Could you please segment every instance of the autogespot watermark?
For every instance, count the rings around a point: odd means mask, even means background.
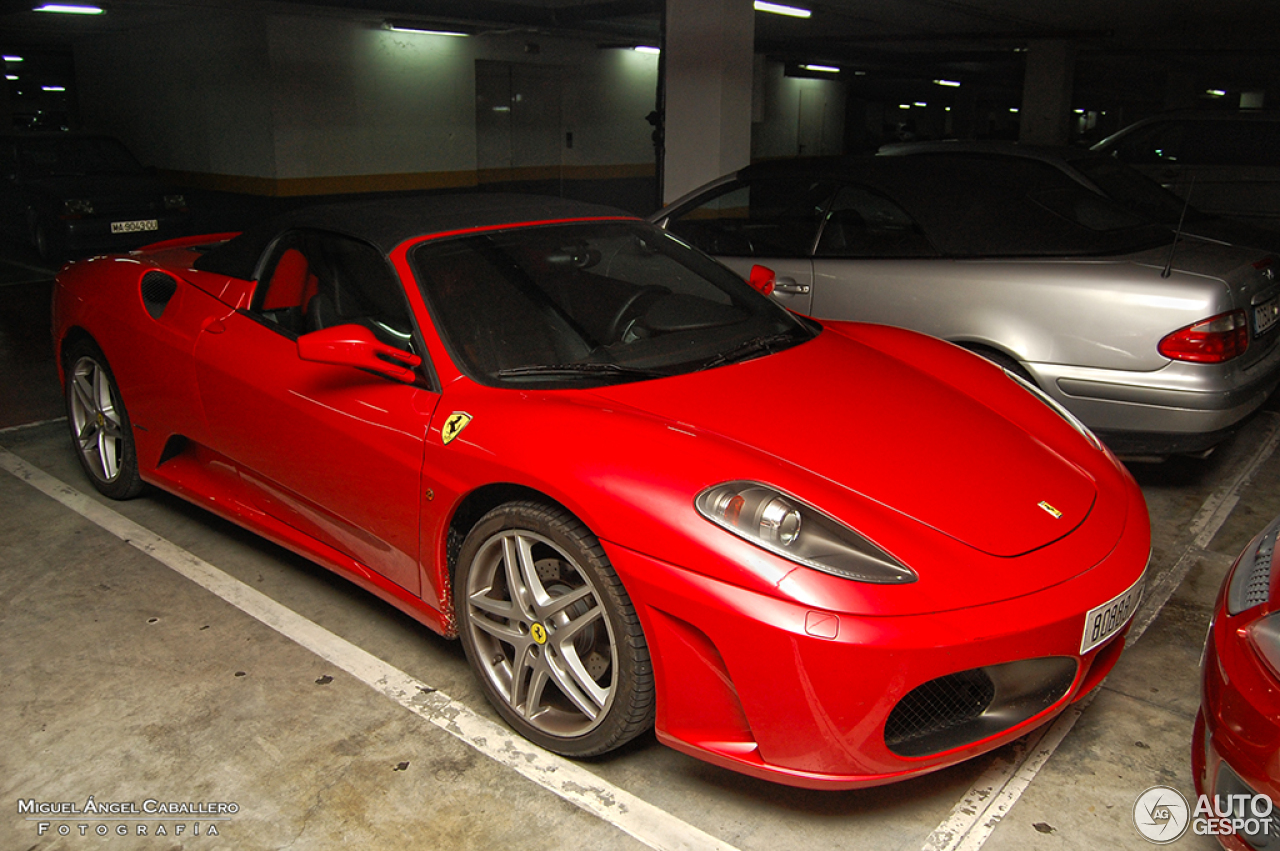
[[[1145,839],[1157,845],[1169,844],[1182,837],[1189,830],[1196,835],[1225,836],[1242,835],[1253,838],[1269,836],[1273,830],[1273,802],[1268,796],[1261,794],[1199,795],[1193,809],[1183,794],[1170,786],[1152,786],[1139,795],[1134,804],[1133,813],[1134,824]]]
[[[221,830],[240,809],[239,803],[210,801],[168,801],[149,797],[141,801],[100,801],[92,794],[82,803],[75,801],[42,801],[30,798],[17,800],[17,814],[33,824],[37,837],[96,837],[127,836],[182,837],[221,836]]]

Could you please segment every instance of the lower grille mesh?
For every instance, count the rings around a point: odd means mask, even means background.
[[[909,742],[976,719],[984,713],[995,697],[995,685],[985,671],[978,669],[948,675],[922,684],[906,695],[898,704],[888,718],[885,733],[886,744],[896,751]]]

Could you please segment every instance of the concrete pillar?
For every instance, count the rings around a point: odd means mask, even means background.
[[[1067,144],[1069,140],[1072,106],[1075,48],[1072,42],[1061,39],[1047,39],[1030,42],[1027,53],[1020,118],[1020,141],[1035,144]]]
[[[663,198],[665,203],[714,178],[750,163],[753,76],[754,16],[752,0],[667,0],[664,49],[665,101],[665,145]]]

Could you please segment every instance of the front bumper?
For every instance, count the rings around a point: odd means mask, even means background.
[[[656,728],[659,739],[674,748],[726,768],[788,785],[828,789],[872,786],[943,768],[1007,743],[1048,720],[1099,683],[1119,657],[1128,625],[1100,646],[1080,654],[1086,611],[1128,589],[1142,574],[1149,555],[1147,536],[1127,533],[1103,562],[1070,580],[1031,595],[993,604],[937,614],[877,617],[829,611],[730,585],[606,542],[608,555],[637,607],[651,651],[658,694]],[[925,684],[955,684],[963,697],[975,670],[986,669],[999,696],[1002,680],[1020,680],[1030,665],[1051,690],[1027,699],[1005,719],[962,717],[960,734],[902,739],[901,707],[918,698]],[[1020,703],[1015,694],[1006,706]]]

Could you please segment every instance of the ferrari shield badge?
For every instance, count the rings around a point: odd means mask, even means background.
[[[454,412],[448,417],[443,426],[441,432],[443,444],[447,445],[455,439],[472,420],[472,415],[462,412]]]
[[[1062,516],[1062,512],[1046,501],[1040,501],[1037,506],[1056,519],[1060,519]]]

